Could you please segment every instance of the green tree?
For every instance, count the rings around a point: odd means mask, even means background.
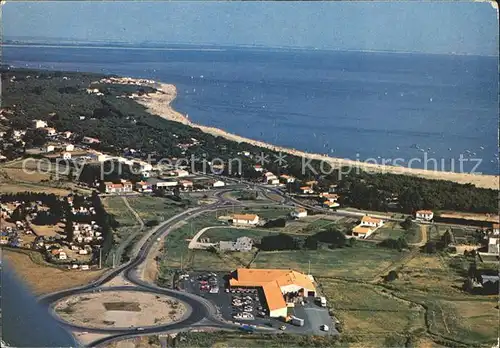
[[[409,230],[414,226],[414,221],[413,223],[412,217],[408,216],[404,221],[400,223],[401,227],[408,231]]]
[[[452,243],[453,239],[453,237],[449,230],[447,230],[443,235],[441,239],[444,247],[448,247],[447,246]]]
[[[434,241],[428,241],[424,246],[424,251],[429,254],[433,254],[436,253],[437,249],[436,244]]]

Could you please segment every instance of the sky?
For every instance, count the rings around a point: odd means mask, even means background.
[[[449,54],[498,55],[498,28],[497,9],[489,2],[427,2],[419,1],[397,2],[227,2],[205,1],[173,2],[169,1],[143,2],[60,1],[52,2],[47,1],[31,2],[8,1],[4,4],[2,17],[4,38],[23,37],[63,38],[88,41],[124,41],[136,43],[147,41],[170,43],[237,45],[260,45],[274,47],[314,47],[320,49],[347,50],[374,50]]]

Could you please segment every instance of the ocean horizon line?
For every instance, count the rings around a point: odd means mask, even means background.
[[[236,44],[195,43],[176,42],[162,43],[144,43],[126,42],[104,41],[83,41],[59,40],[59,43],[50,40],[44,41],[40,39],[34,40],[21,40],[9,39],[4,37],[4,42],[0,46],[7,47],[38,47],[61,48],[84,48],[107,49],[161,50],[170,51],[222,51],[234,49],[248,49],[269,51],[273,50],[282,51],[302,51],[342,53],[370,53],[402,55],[406,54],[411,55],[450,56],[482,57],[499,58],[499,55],[493,55],[477,54],[454,52],[443,53],[437,52],[429,52],[394,50],[360,49],[356,48],[352,49],[335,49],[312,47],[290,46],[274,46],[258,45]],[[20,41],[18,42],[9,42],[11,41]]]

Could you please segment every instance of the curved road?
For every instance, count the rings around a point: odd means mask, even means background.
[[[100,278],[88,285],[61,291],[43,296],[38,302],[48,307],[51,312],[64,326],[73,330],[100,333],[109,333],[115,335],[93,342],[91,346],[100,345],[120,338],[131,337],[146,334],[158,333],[190,327],[203,321],[205,326],[229,329],[235,329],[237,325],[219,320],[216,316],[216,310],[213,304],[201,297],[193,294],[159,287],[142,281],[136,273],[139,266],[145,261],[158,237],[166,236],[178,222],[185,220],[209,210],[224,209],[229,205],[235,205],[234,201],[228,200],[222,196],[233,189],[255,187],[269,200],[276,201],[267,195],[269,191],[281,197],[279,204],[286,205],[291,207],[298,206],[335,215],[348,216],[360,215],[348,212],[343,213],[335,212],[305,204],[285,194],[281,190],[253,183],[234,180],[235,185],[230,188],[219,190],[214,194],[218,202],[201,207],[189,209],[169,219],[162,224],[147,237],[143,238],[138,244],[139,249],[136,256],[126,263],[108,272]],[[64,298],[81,293],[89,293],[114,278],[122,273],[124,278],[136,286],[133,291],[142,291],[166,295],[186,303],[191,309],[190,314],[178,322],[152,327],[144,327],[142,331],[135,328],[126,329],[122,328],[110,329],[84,328],[63,321],[56,316],[51,307],[52,304]],[[102,291],[118,290],[124,287],[112,287]],[[131,287],[126,287],[129,291]]]
[[[159,227],[144,241],[139,242],[139,249],[136,256],[126,263],[108,272],[100,278],[90,284],[49,294],[39,298],[39,303],[46,306],[56,319],[64,326],[72,330],[99,333],[109,333],[114,335],[92,343],[91,346],[102,344],[120,337],[130,337],[145,334],[157,333],[189,327],[204,320],[209,322],[207,326],[220,328],[233,329],[238,326],[231,323],[227,323],[216,318],[216,310],[213,304],[201,297],[193,294],[158,287],[140,280],[136,273],[138,267],[145,261],[155,242],[161,236],[166,236],[177,223],[206,211],[227,208],[228,203],[233,206],[233,202],[228,202],[221,196],[225,193],[232,191],[235,187],[216,192],[217,202],[201,207],[187,210],[167,220]],[[52,304],[64,298],[82,293],[92,292],[122,273],[125,279],[135,285],[134,291],[144,291],[169,296],[185,303],[191,307],[190,314],[180,321],[174,323],[152,327],[144,327],[143,330],[118,328],[110,329],[85,328],[62,321],[53,311]],[[131,287],[112,287],[107,289],[101,289],[101,291],[107,291],[124,289],[131,290]]]

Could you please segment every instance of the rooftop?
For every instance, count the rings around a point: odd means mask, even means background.
[[[360,220],[364,223],[373,223],[377,224],[381,222],[382,222],[382,220],[377,218],[375,218],[368,216],[362,216],[364,217]]]
[[[415,213],[420,214],[432,214],[434,213],[430,210],[419,210]]]
[[[230,279],[230,285],[233,286],[262,287],[269,310],[276,310],[287,306],[280,288],[289,285],[296,285],[306,289],[316,289],[311,279],[306,275],[292,270],[278,269],[251,269],[241,268],[236,270],[236,278]]]
[[[234,219],[241,220],[252,221],[259,217],[258,216],[254,214],[233,214],[232,217]]]
[[[372,230],[368,227],[355,226],[352,231],[354,233],[363,234],[367,234],[371,232]]]

